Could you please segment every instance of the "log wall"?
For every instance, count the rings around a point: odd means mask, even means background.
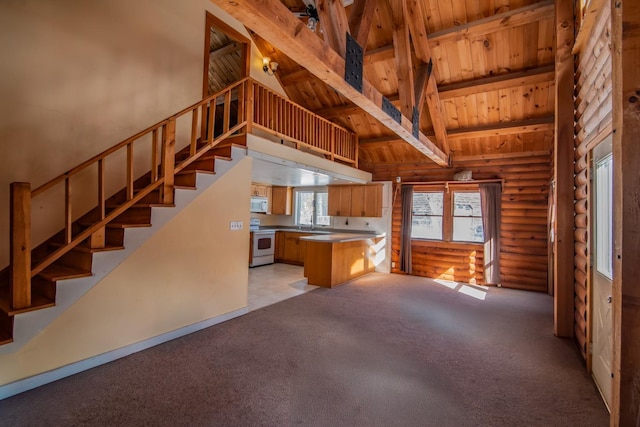
[[[591,180],[589,167],[592,149],[611,133],[612,119],[612,100],[611,31],[611,9],[607,7],[602,9],[591,31],[591,35],[577,56],[576,66],[575,121],[575,162],[574,166],[575,176],[575,215],[574,219],[575,231],[574,288],[575,292],[574,305],[574,329],[576,341],[583,357],[587,359],[587,346],[591,339],[591,322],[588,303],[591,290],[590,260],[591,256],[590,223]]]
[[[551,156],[549,152],[536,152],[507,155],[464,157],[454,158],[452,168],[441,168],[428,163],[409,163],[397,165],[377,165],[372,171],[375,180],[394,180],[399,176],[404,181],[422,182],[451,180],[456,172],[471,169],[474,179],[503,179],[501,235],[501,282],[504,287],[547,292],[548,248],[548,199],[551,174]],[[412,245],[414,274],[427,277],[469,282],[482,283],[482,246],[474,244],[426,242],[416,240]],[[401,211],[400,192],[398,188],[393,205],[392,252],[393,272],[399,272],[399,262]]]

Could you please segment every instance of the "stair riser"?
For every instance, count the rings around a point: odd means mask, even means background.
[[[12,341],[13,331],[14,317],[8,315],[0,310],[0,345],[8,343]]]
[[[76,267],[85,270],[90,271],[92,267],[92,255],[89,253],[72,250],[63,255],[59,260],[55,262],[71,267]]]
[[[183,172],[202,171],[215,172],[215,162],[214,158],[209,158],[207,159],[200,159],[191,164],[184,169]]]
[[[142,224],[149,223],[151,218],[151,207],[133,207],[128,209],[123,213],[117,216],[113,221],[115,223],[123,223]]]
[[[196,188],[196,174],[194,173],[189,173],[191,174],[176,175],[175,178],[174,185],[178,187]]]
[[[32,294],[38,294],[43,296],[50,300],[55,301],[56,293],[56,283],[37,276],[32,279]]]

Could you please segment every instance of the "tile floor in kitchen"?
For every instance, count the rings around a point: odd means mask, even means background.
[[[317,288],[318,286],[308,285],[303,273],[303,267],[280,263],[273,264],[249,268],[248,301],[249,312],[307,292]]]

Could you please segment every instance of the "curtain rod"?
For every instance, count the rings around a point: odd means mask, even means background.
[[[465,184],[490,183],[499,183],[504,184],[504,179],[488,179],[484,180],[459,181],[416,181],[401,182],[400,185],[437,185],[435,184],[442,185],[461,184]]]

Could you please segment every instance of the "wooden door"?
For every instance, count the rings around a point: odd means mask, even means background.
[[[592,373],[595,381],[608,407],[610,407],[612,390],[613,336],[612,297],[613,265],[613,161],[611,153],[611,142],[610,138],[597,146],[594,150],[594,163],[593,167],[594,187],[594,194],[592,211],[593,223],[592,231],[593,241],[593,283],[591,303],[592,307]]]

